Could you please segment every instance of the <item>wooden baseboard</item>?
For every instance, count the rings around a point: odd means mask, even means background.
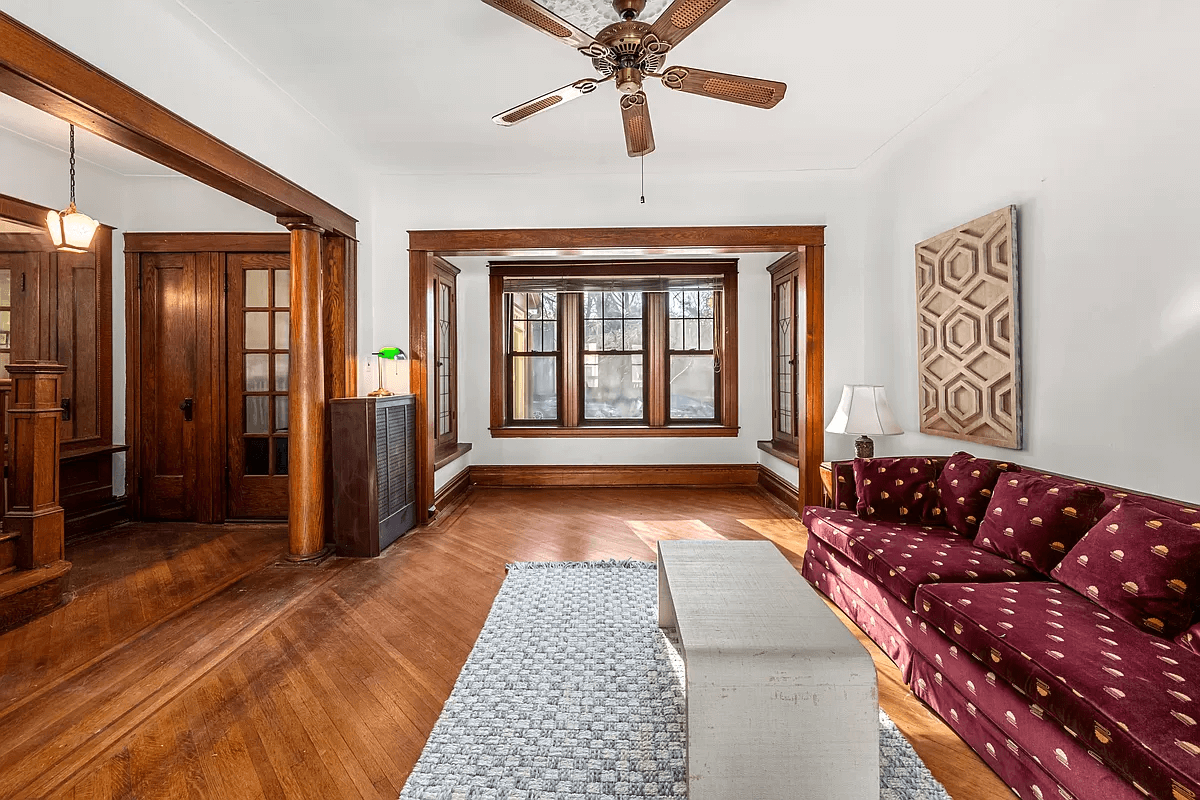
[[[799,511],[800,505],[799,490],[769,469],[759,465],[758,485],[769,494],[779,500],[792,510]]]
[[[483,487],[515,487],[534,488],[557,487],[636,487],[757,486],[759,481],[759,465],[715,464],[700,465],[685,464],[681,465],[471,465],[469,478],[473,484]]]
[[[472,485],[471,467],[468,466],[448,481],[434,496],[434,506],[439,516],[447,509],[461,500]]]

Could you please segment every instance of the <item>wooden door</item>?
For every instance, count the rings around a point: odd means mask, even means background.
[[[197,412],[200,408],[198,310],[196,254],[149,254],[142,256],[140,271],[139,413],[140,417],[140,492],[142,517],[154,519],[197,520],[199,506]]]
[[[290,258],[286,253],[229,253],[226,257],[228,288],[226,305],[227,321],[227,476],[227,516],[231,518],[287,518],[288,512],[288,396],[290,316],[289,312]]]

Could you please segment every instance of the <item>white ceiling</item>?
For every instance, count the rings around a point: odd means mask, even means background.
[[[441,0],[382,3],[377,0],[177,0],[327,126],[353,145],[374,166],[388,173],[593,173],[630,168],[624,149],[616,91],[611,86],[509,129],[490,122],[492,115],[595,72],[585,57],[477,0]],[[1016,40],[1057,3],[1048,0],[734,0],[675,50],[667,62],[785,81],[790,91],[778,108],[768,111],[672,92],[656,84],[648,88],[658,150],[646,159],[646,171],[773,171],[853,168]],[[594,34],[601,23],[615,19],[608,0],[550,0],[567,18]],[[653,0],[650,13],[667,1]]]
[[[64,187],[69,167],[69,128],[68,123],[0,92],[0,131],[33,141],[62,152]],[[76,128],[76,150],[77,162],[87,163],[124,176],[174,176],[178,174],[171,170],[84,130]]]

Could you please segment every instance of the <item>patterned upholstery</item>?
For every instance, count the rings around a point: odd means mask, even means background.
[[[1102,797],[1106,800],[1144,800],[1144,795],[1097,759],[1052,720],[1047,720],[1041,708],[1023,697],[970,656],[964,654],[935,630],[927,638],[937,642],[925,646],[912,657],[911,682],[912,692],[932,708],[1020,797],[1038,800],[1066,800]]]
[[[937,481],[941,467],[928,457],[898,458],[854,459],[854,472],[857,498],[857,513],[863,519],[920,524],[934,524],[940,522],[943,511],[938,500]]]
[[[883,650],[899,668],[906,684],[909,676],[912,648],[903,632],[916,624],[915,613],[877,585],[872,577],[813,536],[809,541],[802,567],[802,575],[831,600]]]
[[[976,458],[965,452],[956,452],[946,463],[937,481],[939,498],[945,513],[944,523],[962,535],[973,539],[977,533],[998,480],[1005,472],[1021,470],[1014,465]]]
[[[982,582],[1043,579],[1036,572],[994,554],[978,549],[968,540],[945,528],[858,520],[851,512],[811,507],[805,510],[804,521],[812,536],[825,542],[832,549],[863,569],[890,593],[911,607],[918,587],[925,583],[976,581]]]
[[[1059,584],[1043,582],[922,586],[917,598],[917,614],[1023,695],[1110,768],[1153,797],[1194,798],[1200,786],[1200,658],[1184,648],[1141,631]],[[986,686],[975,685],[977,693],[996,690],[989,680]]]

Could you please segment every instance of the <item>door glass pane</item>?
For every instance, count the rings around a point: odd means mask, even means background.
[[[245,349],[269,349],[269,312],[262,312],[248,312],[244,313],[245,321]]]
[[[275,292],[273,305],[278,308],[281,307],[289,307],[290,303],[290,269],[274,270]]]
[[[268,434],[269,422],[269,396],[245,396],[245,434]]]
[[[287,350],[289,346],[290,330],[289,332],[290,312],[275,312],[275,349],[280,350]]]
[[[544,420],[556,420],[558,416],[557,395],[557,358],[537,356],[514,356],[512,360],[513,386],[512,406],[514,419],[523,421]]]
[[[10,310],[0,311],[0,349],[7,349],[11,348],[10,336],[11,332],[11,323]]]
[[[0,306],[11,306],[11,274],[8,269],[0,270]]]
[[[275,391],[282,391],[286,392],[288,388],[289,364],[289,354],[275,354],[274,387]]]
[[[270,440],[266,438],[245,438],[244,442],[245,448],[245,475],[269,475],[269,450]]]
[[[5,369],[10,362],[10,353],[6,352],[0,352],[0,379],[6,379],[10,377]],[[7,427],[7,420],[0,421],[0,425]]]
[[[274,475],[284,475],[288,474],[288,437],[276,437],[273,439],[275,452],[275,464]]]
[[[643,416],[643,355],[590,355],[584,354],[584,417],[590,420],[641,420]]]
[[[715,419],[715,383],[714,358],[710,354],[699,356],[672,356],[670,366],[670,419]]]
[[[288,398],[286,395],[274,396],[275,408],[275,432],[284,431],[288,431]]]
[[[268,374],[270,354],[261,354],[247,353],[245,357],[245,390],[251,392],[262,392],[268,390]]]
[[[269,270],[246,270],[244,274],[245,288],[245,307],[269,307],[268,288]]]

